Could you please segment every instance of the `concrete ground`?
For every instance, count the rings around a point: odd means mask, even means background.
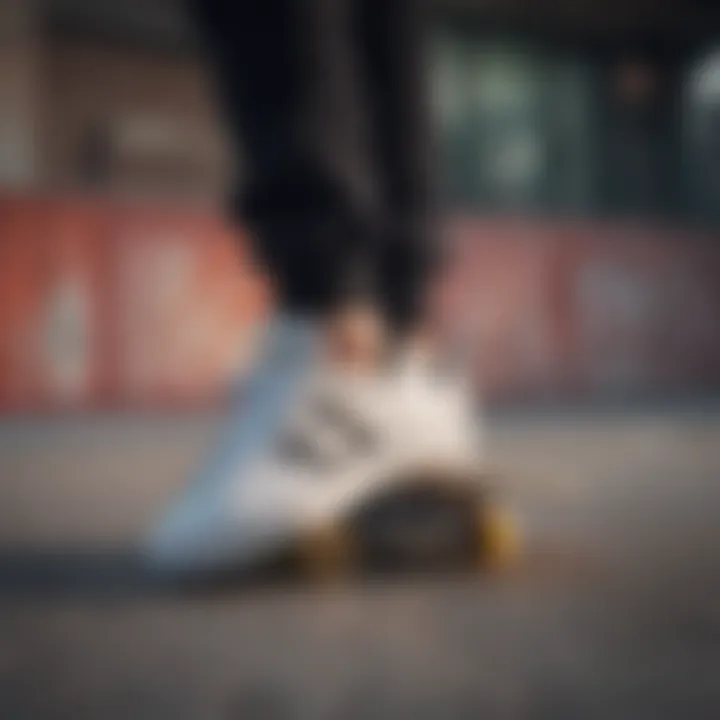
[[[491,419],[492,462],[507,473],[506,492],[525,519],[528,552],[519,569],[503,576],[388,579],[323,590],[290,584],[253,586],[203,594],[175,594],[159,589],[137,567],[131,546],[204,451],[216,421],[210,417],[96,417],[68,420],[7,420],[0,423],[0,719],[5,720],[151,720],[283,718],[462,718],[635,719],[720,718],[720,407],[591,412],[502,413]]]

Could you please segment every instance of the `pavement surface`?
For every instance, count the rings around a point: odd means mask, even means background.
[[[504,575],[392,578],[323,589],[293,583],[261,584],[197,593],[173,592],[154,583],[138,565],[132,546],[208,447],[217,419],[210,417],[91,417],[0,421],[0,719],[196,720],[270,718],[449,718],[647,719],[720,717],[720,406],[495,414],[490,423],[491,460],[505,475],[504,490],[524,519],[528,549],[518,569]]]

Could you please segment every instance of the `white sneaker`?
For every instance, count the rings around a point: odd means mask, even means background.
[[[247,401],[228,422],[225,438],[200,476],[164,516],[144,549],[151,563],[160,569],[178,572],[208,571],[247,566],[268,558],[295,539],[347,513],[398,478],[435,466],[461,472],[477,467],[479,452],[471,396],[459,381],[433,376],[424,364],[407,361],[402,368],[367,374],[331,366],[320,358],[318,330],[298,321],[280,320],[272,330],[264,358],[252,383]]]

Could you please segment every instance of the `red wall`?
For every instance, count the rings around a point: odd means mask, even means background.
[[[199,210],[153,208],[85,201],[0,197],[0,411],[74,408],[193,405],[217,398],[231,376],[243,368],[249,327],[268,307],[267,291],[233,234],[213,215]],[[720,386],[720,239],[668,228],[604,224],[458,220],[450,225],[455,250],[438,299],[451,325],[474,337],[475,367],[484,392],[492,397],[557,398],[632,393],[696,392]]]
[[[476,363],[481,382],[490,393],[528,397],[583,397],[613,394],[651,394],[700,392],[720,387],[720,238],[661,226],[571,222],[489,222],[467,221],[454,224],[454,235],[460,242],[452,274],[465,303],[480,326]]]
[[[195,209],[164,209],[41,199],[0,199],[0,410],[35,410],[39,409],[191,404],[213,399],[243,362],[243,332],[267,307],[267,292],[232,233],[212,215]]]

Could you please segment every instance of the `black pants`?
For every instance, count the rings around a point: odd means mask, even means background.
[[[370,294],[396,324],[406,325],[418,318],[431,259],[432,242],[428,121],[424,67],[424,17],[420,0],[194,0],[196,14],[205,30],[234,137],[242,174],[235,209],[254,234],[261,257],[277,282],[282,304],[295,311],[323,312],[356,293]]]

